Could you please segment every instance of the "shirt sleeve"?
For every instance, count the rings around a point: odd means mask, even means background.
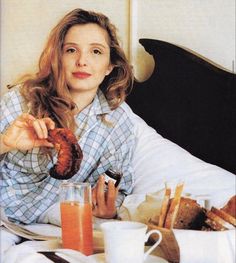
[[[26,104],[25,101],[21,95],[19,90],[19,86],[16,86],[16,87],[6,93],[1,97],[0,106],[0,132],[3,133],[6,128],[20,115],[24,112],[27,112],[28,109]]]
[[[125,113],[117,123],[117,124],[111,135],[108,147],[108,151],[105,155],[104,160],[106,157],[111,165],[110,168],[122,173],[122,178],[119,187],[119,192],[118,197],[116,201],[116,207],[120,207],[123,202],[125,196],[131,193],[133,188],[134,178],[134,173],[132,165],[132,160],[135,143],[134,129],[133,124],[129,117]]]

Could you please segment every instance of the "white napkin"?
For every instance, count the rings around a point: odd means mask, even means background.
[[[121,207],[118,212],[118,216],[123,220],[134,221],[138,221],[147,224],[150,218],[154,217],[155,215],[159,215],[159,212],[161,207],[164,191],[165,190],[162,190],[155,193],[151,193],[146,195],[142,194],[133,194],[126,197]]]
[[[235,263],[235,256],[236,234],[235,230],[221,231],[203,231],[181,230],[173,230],[180,249],[180,263],[225,263]]]
[[[44,255],[37,253],[37,251],[55,251],[57,255],[63,258],[71,263],[95,263],[95,262],[92,258],[88,257],[77,251],[68,249],[58,249],[59,245],[57,241],[55,240],[56,241],[49,240],[51,241],[27,241],[23,243],[9,249],[6,254],[2,263],[10,263],[8,262],[15,263],[48,263],[53,262],[44,256]]]

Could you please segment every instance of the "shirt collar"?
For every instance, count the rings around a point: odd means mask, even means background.
[[[78,126],[76,134],[77,135],[81,138],[88,132],[97,124],[97,120],[99,116],[111,112],[111,110],[105,96],[101,90],[98,90],[96,95],[92,103],[93,104],[88,105],[85,109],[75,116],[75,120]]]
[[[111,112],[111,110],[108,103],[106,98],[102,91],[99,88],[97,92],[97,93],[92,103],[92,112],[96,115],[100,115],[105,114]]]

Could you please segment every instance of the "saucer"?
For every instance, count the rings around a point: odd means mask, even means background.
[[[148,255],[145,261],[143,262],[146,263],[167,263],[169,262],[164,259],[163,258],[151,255]],[[97,253],[99,254],[95,254],[88,257],[92,258],[95,261],[93,262],[100,263],[105,263],[105,254],[103,253]]]

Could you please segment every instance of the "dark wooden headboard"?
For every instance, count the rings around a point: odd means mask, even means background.
[[[155,63],[155,68],[150,78],[142,83],[136,82],[132,91],[127,100],[133,111],[141,117],[160,134],[164,137],[176,143],[197,157],[205,161],[219,166],[227,170],[236,174],[236,75],[218,67],[193,52],[170,43],[153,39],[140,39],[140,43],[144,46],[145,50],[153,56]]]

